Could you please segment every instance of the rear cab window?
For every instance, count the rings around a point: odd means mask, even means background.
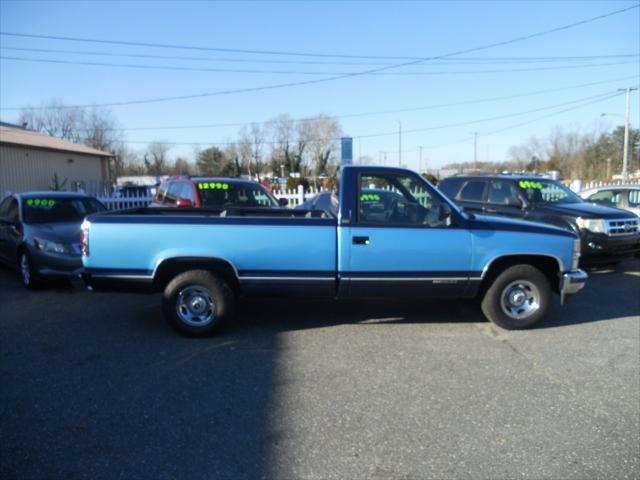
[[[204,179],[202,180],[195,180],[197,187],[201,205],[205,207],[217,208],[236,207],[275,207],[279,206],[277,201],[263,186],[252,182],[228,181],[216,179],[208,180]]]

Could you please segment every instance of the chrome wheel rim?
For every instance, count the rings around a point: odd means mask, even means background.
[[[503,312],[512,319],[521,320],[528,318],[537,312],[541,307],[540,302],[541,296],[537,287],[531,282],[524,280],[520,280],[509,283],[502,291],[500,304]]]
[[[215,304],[212,294],[208,289],[198,286],[191,286],[185,288],[178,293],[176,300],[176,312],[181,321],[188,325],[192,326],[201,327],[207,325],[213,321],[215,317]]]
[[[30,269],[29,260],[26,254],[22,254],[20,260],[20,268],[22,280],[24,284],[25,285],[30,285]]]

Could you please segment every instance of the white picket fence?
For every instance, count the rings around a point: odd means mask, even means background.
[[[627,185],[640,185],[640,180],[637,179],[633,180],[617,180],[605,182],[603,181],[597,181],[583,182],[579,180],[573,180],[569,186],[573,191],[578,192],[594,188],[606,186]]]
[[[153,196],[147,196],[131,194],[116,196],[98,196],[97,198],[106,206],[108,210],[115,210],[148,206],[153,200]],[[301,185],[295,190],[285,190],[281,191],[275,190],[271,193],[277,198],[285,198],[289,201],[288,206],[292,208],[299,205],[322,191],[314,188],[310,189],[305,192]]]
[[[153,196],[130,194],[115,196],[97,196],[98,200],[103,203],[108,210],[115,210],[148,206],[153,201]]]
[[[285,198],[289,201],[288,206],[292,208],[297,206],[321,192],[325,190],[312,188],[305,192],[303,186],[299,185],[296,190],[273,190],[272,193],[277,199]]]

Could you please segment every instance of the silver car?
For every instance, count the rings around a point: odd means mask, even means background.
[[[6,197],[0,204],[0,261],[20,271],[22,282],[26,288],[37,288],[45,277],[73,277],[78,275],[82,266],[80,244],[81,224],[85,216],[97,212],[104,211],[105,207],[96,199],[87,195],[75,193],[45,191],[16,194]]]
[[[582,191],[579,195],[586,201],[603,205],[627,210],[639,216],[640,216],[640,184],[636,185],[611,185],[598,187]]]

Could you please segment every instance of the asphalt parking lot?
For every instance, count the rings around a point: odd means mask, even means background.
[[[193,340],[176,335],[162,320],[157,296],[79,292],[61,283],[39,292],[23,291],[14,273],[0,268],[0,479],[99,479],[103,478],[194,479],[287,478],[327,479],[516,478],[638,478],[640,474],[640,261],[623,263],[616,270],[593,273],[585,290],[564,308],[554,304],[549,321],[532,331],[505,332],[484,321],[472,302],[352,302],[254,301],[243,304],[237,325],[220,337]]]

